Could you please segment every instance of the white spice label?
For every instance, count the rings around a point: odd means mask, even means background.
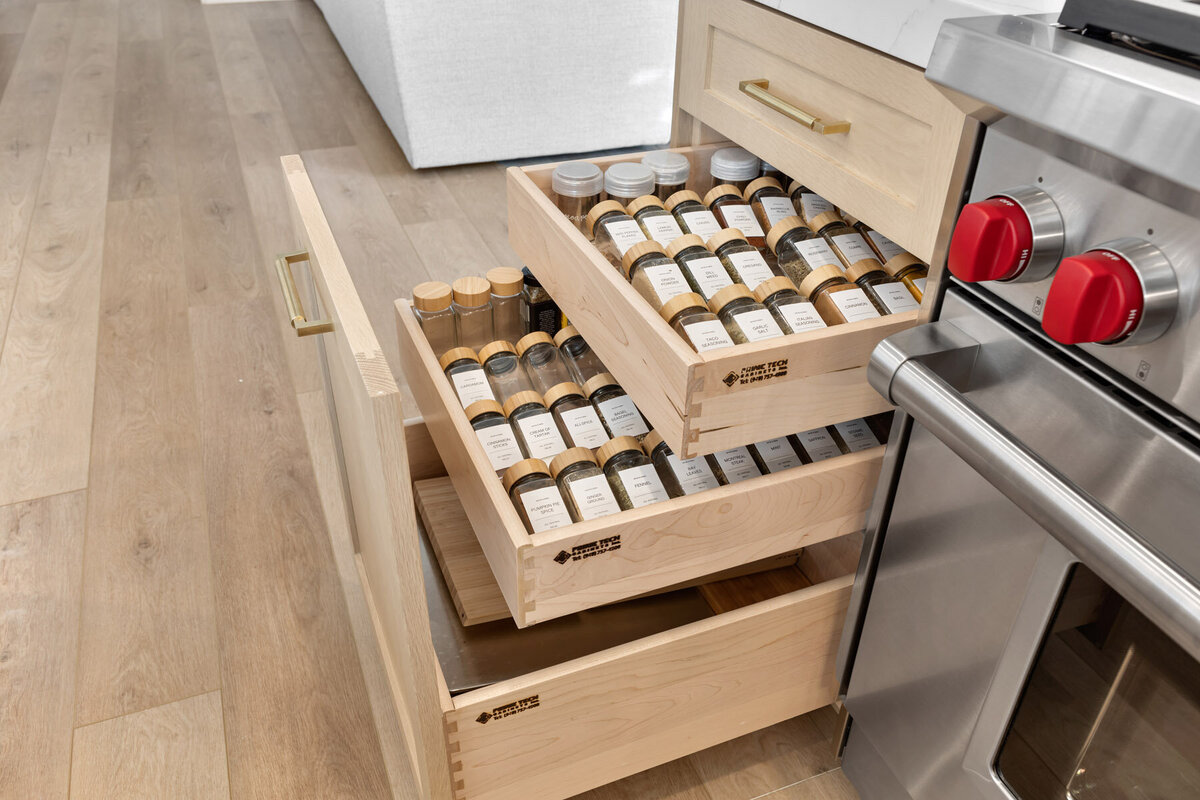
[[[605,475],[601,473],[590,477],[574,479],[568,482],[567,486],[581,517],[585,521],[619,513],[621,509],[614,495]]]
[[[702,491],[717,488],[720,484],[704,456],[683,460],[671,452],[665,457],[686,496]]]
[[[627,394],[598,403],[598,408],[614,438],[620,436],[642,436],[649,432],[641,415],[631,398]]]
[[[563,527],[573,523],[556,485],[543,488],[524,492],[520,496],[532,529],[536,533]]]
[[[880,443],[864,419],[859,419],[838,423],[834,426],[837,431],[851,452],[856,452],[879,446]]]
[[[810,459],[814,462],[818,462],[841,455],[841,451],[828,431],[824,428],[816,428],[796,434],[798,440]]]
[[[589,405],[574,409],[561,412],[561,417],[572,441],[572,446],[582,447],[597,448],[605,443],[609,438],[594,408]]]
[[[464,409],[472,403],[482,399],[496,400],[488,382],[484,371],[481,367],[477,369],[471,369],[460,372],[452,373],[450,376],[457,395]]]
[[[718,257],[714,256],[705,256],[707,257],[696,258],[686,262],[686,267],[699,287],[705,300],[709,300],[721,289],[734,284]]]
[[[761,282],[775,276],[758,250],[749,250],[747,251],[729,253],[727,257],[740,277],[740,282],[745,284],[752,292]]]
[[[905,250],[888,238],[873,230],[868,232],[872,242],[883,257],[884,261],[887,261],[906,252]]]
[[[476,436],[483,447],[494,470],[506,469],[521,460],[523,457],[510,425],[502,424],[476,430]]]
[[[803,463],[786,436],[754,443],[769,472],[773,473],[799,466]]]
[[[916,278],[912,282],[918,289],[923,295],[926,290],[927,278]]]
[[[724,473],[728,483],[733,484],[751,478],[761,476],[761,472],[747,448],[743,446],[713,453],[714,457]]]
[[[551,414],[547,412],[532,415],[516,420],[528,449],[530,457],[548,461],[567,448]]]
[[[778,337],[784,334],[768,310],[764,308],[740,312],[733,315],[734,320],[745,335],[748,341],[754,342]]]
[[[793,333],[798,333],[828,327],[812,303],[805,301],[800,302],[778,304],[776,308]]]
[[[653,465],[642,465],[624,468],[618,471],[618,475],[634,509],[669,499],[668,495]]]
[[[760,198],[761,207],[768,221],[768,226],[772,227],[786,217],[795,215],[795,210],[789,197],[768,196]]]
[[[721,206],[721,211],[728,227],[740,229],[745,237],[760,237],[764,234],[750,206],[742,204],[730,204]]]
[[[884,283],[876,284],[873,288],[878,296],[890,313],[897,313],[919,309],[919,305],[903,283],[898,282],[894,283]]]
[[[814,238],[798,242],[795,246],[811,268],[815,269],[821,266],[830,265],[841,267],[840,261],[828,243],[822,238]]]
[[[829,293],[829,296],[849,323],[876,318],[880,316],[877,310],[860,287]]]
[[[677,264],[672,262],[650,266],[642,267],[640,271],[644,272],[661,304],[665,304],[669,300],[677,296],[691,291],[690,287],[686,282]]]
[[[622,256],[633,246],[638,243],[647,240],[637,222],[630,220],[615,220],[602,224],[621,256]]]
[[[835,210],[834,206],[822,197],[814,193],[809,192],[801,193],[801,209],[805,220],[811,220],[822,213],[831,212]]]
[[[706,240],[720,231],[721,227],[712,212],[706,209],[680,213],[683,221],[689,232],[700,236]]]
[[[720,320],[705,320],[683,325],[684,330],[697,352],[702,352],[731,346],[734,344]]]
[[[652,239],[665,246],[684,234],[674,217],[669,214],[660,214],[658,215],[649,215],[642,218],[646,231]]]
[[[850,233],[830,237],[850,265],[866,259],[877,260],[875,255],[861,235],[857,233]]]

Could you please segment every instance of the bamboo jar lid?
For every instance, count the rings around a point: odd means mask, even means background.
[[[619,385],[615,378],[611,373],[603,372],[596,375],[584,383],[582,388],[585,396],[589,398],[598,390],[607,386],[614,385]]]
[[[454,300],[459,306],[472,307],[481,306],[490,300],[491,284],[487,279],[477,276],[467,276],[455,280],[452,285],[454,296]]]
[[[844,222],[841,216],[835,211],[827,211],[816,215],[812,220],[808,220],[808,226],[816,232],[820,232],[824,228],[832,223],[840,222]]]
[[[799,190],[807,188],[797,180],[792,180],[787,187],[787,191],[790,196]]]
[[[478,351],[478,360],[482,363],[486,362],[490,357],[498,353],[505,352],[516,353],[514,345],[508,341],[500,340],[496,340],[485,345]]]
[[[625,213],[625,207],[617,201],[613,200],[605,200],[594,206],[588,213],[585,218],[585,228],[589,236],[594,236],[594,226],[601,216],[614,211]]]
[[[702,237],[696,234],[684,234],[670,242],[665,249],[665,254],[674,259],[682,251],[690,247],[705,247],[705,243]]]
[[[596,459],[588,447],[574,447],[563,451],[552,459],[549,466],[551,476],[556,479],[561,472],[569,466],[584,461],[596,465]]]
[[[518,356],[522,356],[529,349],[539,343],[545,343],[554,344],[552,337],[543,331],[535,331],[524,336],[518,340],[515,346],[515,351]]]
[[[621,263],[623,274],[628,278],[632,266],[642,257],[650,254],[655,253],[665,256],[665,252],[662,247],[657,241],[651,240],[636,243],[628,249],[623,257]]]
[[[510,296],[520,293],[523,287],[524,281],[522,272],[518,269],[511,267],[498,267],[490,270],[486,273],[486,278],[490,284],[492,293],[498,296]]]
[[[704,196],[703,201],[704,205],[711,207],[716,200],[727,195],[732,195],[741,198],[743,193],[736,187],[730,184],[720,184],[715,186]]]
[[[567,381],[555,385],[549,388],[545,393],[542,398],[544,405],[549,408],[556,402],[564,397],[574,395],[582,395],[582,388],[575,382]]]
[[[753,291],[753,295],[759,302],[763,302],[774,293],[784,290],[798,291],[792,280],[786,276],[775,276],[761,282]]]
[[[507,469],[502,480],[505,492],[509,493],[513,485],[522,478],[532,474],[544,474],[549,476],[549,470],[545,462],[537,458],[529,458],[518,462]]]
[[[598,463],[602,466],[606,464],[612,457],[622,452],[629,450],[633,450],[638,452],[642,452],[640,443],[635,437],[629,436],[619,436],[608,441],[597,450],[596,455]]]
[[[737,240],[746,241],[744,233],[739,228],[725,228],[718,232],[708,239],[706,246],[710,251],[716,253],[719,248],[724,245]]]
[[[700,195],[694,191],[685,189],[677,192],[669,196],[664,203],[665,208],[672,212],[676,206],[686,201],[690,200],[698,203],[702,202]]]
[[[439,359],[438,363],[443,371],[451,364],[456,361],[464,358],[473,360],[477,362],[479,361],[478,357],[473,349],[468,347],[455,347],[445,352]]]
[[[894,276],[906,268],[916,265],[925,266],[924,262],[910,253],[904,252],[888,260],[883,266],[885,271],[890,275]]]
[[[648,194],[637,198],[629,203],[626,207],[627,213],[632,216],[642,209],[649,207],[665,208],[664,204],[656,195]]]
[[[503,414],[503,408],[497,401],[490,399],[482,399],[469,404],[464,410],[468,420],[472,421],[481,414],[490,413],[494,413]]]
[[[743,193],[743,197],[748,204],[754,193],[764,188],[772,187],[782,190],[782,187],[779,181],[773,177],[765,176],[751,181],[747,186]]]
[[[831,279],[838,279],[845,280],[842,270],[832,265],[826,265],[817,268],[803,279],[799,287],[799,293],[806,299],[810,299],[813,292],[822,284]]]
[[[791,215],[781,220],[770,228],[766,236],[766,242],[769,248],[778,255],[776,248],[779,241],[785,234],[792,230],[799,229],[808,229],[801,217],[797,215]]]
[[[641,447],[647,456],[651,456],[656,448],[665,441],[663,438],[656,430],[652,429],[643,438],[641,442]]]
[[[544,405],[542,397],[538,392],[531,390],[525,390],[514,394],[507,399],[503,406],[503,412],[506,417],[511,415],[514,411],[523,406],[529,404],[534,404]]]
[[[693,292],[688,292],[676,296],[667,301],[660,310],[661,317],[669,323],[678,314],[685,309],[693,307],[699,307],[707,310],[707,306],[702,296]]]
[[[873,272],[882,271],[881,266],[877,261],[867,259],[863,259],[846,268],[843,274],[849,282],[856,282],[861,278]]]
[[[567,325],[559,330],[553,337],[553,342],[556,346],[561,347],[565,343],[576,336],[580,335],[577,329],[572,325]]]
[[[708,305],[713,313],[718,313],[726,305],[730,302],[739,298],[743,298],[754,299],[754,294],[744,284],[736,283],[719,290],[710,300]]]
[[[428,281],[416,285],[412,290],[413,304],[418,310],[432,312],[449,309],[453,295],[453,291],[450,285],[440,281]]]

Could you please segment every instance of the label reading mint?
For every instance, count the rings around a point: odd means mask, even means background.
[[[730,346],[734,344],[720,320],[706,320],[683,325],[684,330],[697,352],[701,352]]]
[[[823,213],[832,212],[835,210],[833,205],[819,195],[809,192],[801,193],[801,209],[805,220],[808,221]]]
[[[767,467],[769,472],[773,473],[799,466],[803,463],[786,436],[754,443],[762,460]]]
[[[728,253],[727,257],[740,281],[752,291],[762,282],[774,276],[772,272],[760,253],[756,250],[746,250],[748,251]]]
[[[880,317],[879,313],[860,287],[853,289],[831,292],[829,296],[848,322],[856,322]]]
[[[795,215],[795,210],[789,197],[767,196],[759,199],[764,215],[767,219],[769,229],[786,217]]]
[[[640,437],[645,435],[649,430],[631,398],[627,394],[598,403],[598,408],[613,438],[620,436],[629,436]]]
[[[533,532],[537,533],[570,525],[572,520],[556,485],[524,492],[520,496]]]
[[[760,237],[764,234],[750,206],[742,204],[728,204],[720,207],[721,212],[727,224],[727,227],[736,228],[742,231],[743,235],[748,238],[753,237]]]
[[[717,488],[720,484],[704,456],[684,460],[672,453],[665,457],[686,496],[710,489]]]
[[[817,428],[796,434],[798,440],[811,461],[816,462],[842,455],[841,451],[833,438],[825,428]]]
[[[632,246],[647,239],[637,223],[631,219],[625,220],[615,220],[603,223],[603,227],[613,242],[615,247],[622,257]]]
[[[873,244],[885,261],[887,261],[906,252],[905,250],[888,238],[873,230],[868,233]]]
[[[677,264],[672,262],[642,267],[641,271],[645,274],[660,302],[660,305],[681,294],[691,292]]]
[[[696,234],[706,240],[720,231],[721,227],[712,212],[706,209],[691,211],[681,212],[683,223],[689,233]]]
[[[733,315],[734,320],[750,342],[759,341],[778,337],[784,335],[769,311],[764,308],[740,312]]]
[[[553,420],[553,416],[548,412],[531,415],[517,420],[531,458],[537,458],[548,461],[567,448],[559,431]]]
[[[782,303],[776,305],[776,309],[792,332],[796,333],[828,327],[812,303],[805,301]]]
[[[924,296],[926,290],[927,278],[921,278],[913,279],[913,283]]]
[[[920,306],[902,282],[884,283],[877,284],[873,287],[877,295],[891,314],[907,311],[918,310]]]
[[[856,233],[849,233],[830,237],[840,251],[848,264],[853,264],[863,260],[870,259],[877,260],[874,253],[860,234]]]
[[[857,452],[879,446],[879,442],[864,419],[858,419],[835,424],[835,428],[851,452]]]
[[[506,423],[476,430],[476,436],[483,447],[494,470],[499,471],[506,469],[521,460],[523,456],[512,430],[509,424]]]
[[[561,412],[561,417],[572,442],[572,446],[581,447],[597,448],[604,444],[609,438],[594,408],[589,405],[575,409]]]
[[[464,409],[472,403],[482,399],[496,400],[481,366],[460,372],[452,373],[450,377],[461,404]]]
[[[571,480],[567,485],[581,517],[585,521],[619,513],[621,509],[614,495],[605,475],[601,473],[590,477]]]
[[[763,475],[754,461],[749,451],[745,446],[734,448],[713,453],[714,457],[724,473],[728,483],[731,484]]]
[[[627,493],[634,508],[637,508],[670,499],[653,465],[648,465],[629,467],[618,471],[618,475]]]
[[[671,214],[645,215],[641,220],[650,238],[665,246],[684,234],[674,218]]]
[[[721,289],[733,284],[732,280],[717,256],[707,256],[693,259],[686,262],[685,268],[689,271],[705,300],[709,300]]]
[[[841,267],[840,261],[832,249],[823,238],[813,238],[796,243],[795,248],[813,270],[826,264]]]

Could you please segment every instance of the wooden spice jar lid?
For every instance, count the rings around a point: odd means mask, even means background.
[[[718,232],[707,240],[706,247],[715,254],[720,247],[731,242],[738,241],[746,242],[744,233],[739,228],[725,228]]]
[[[814,270],[802,280],[798,288],[802,297],[811,300],[812,293],[822,284],[831,279],[838,279],[845,280],[842,270],[832,265],[825,265]]]
[[[696,234],[685,234],[676,238],[669,243],[665,249],[665,254],[674,259],[680,253],[690,247],[705,247],[705,243],[702,237]]]
[[[538,392],[531,390],[526,390],[516,393],[509,397],[503,405],[503,412],[506,416],[511,416],[514,411],[523,406],[529,404],[535,404],[544,405],[542,397]]]
[[[606,464],[612,457],[622,452],[629,450],[633,450],[638,452],[642,452],[640,442],[635,437],[629,436],[620,436],[609,440],[597,450],[596,455],[598,463],[602,466]]]
[[[520,293],[524,283],[524,276],[520,270],[512,267],[498,267],[490,270],[486,273],[486,277],[491,287],[491,292],[498,296],[512,296]]]
[[[543,331],[534,331],[522,337],[517,342],[515,346],[515,351],[520,357],[530,348],[540,343],[545,343],[554,344],[552,337],[547,333]]]
[[[455,303],[461,306],[470,307],[475,307],[483,305],[490,300],[491,284],[487,279],[477,276],[467,276],[455,280],[452,285]]]
[[[661,317],[669,323],[679,313],[685,309],[693,307],[699,307],[707,310],[707,305],[702,296],[693,292],[688,292],[676,296],[667,301],[660,310]]]
[[[663,203],[656,195],[648,194],[637,198],[632,201],[626,206],[626,210],[629,215],[634,215],[639,211],[648,207],[652,207],[665,208]]]
[[[589,236],[594,236],[594,225],[603,215],[615,211],[624,212],[625,208],[620,202],[613,200],[605,200],[594,206],[585,217],[585,230]]]
[[[727,195],[732,195],[740,199],[743,195],[737,187],[730,184],[720,184],[715,186],[704,196],[703,201],[704,205],[711,207],[716,200]]]
[[[884,270],[890,275],[894,276],[904,269],[908,267],[916,265],[925,266],[924,262],[910,253],[905,252],[895,256],[883,264]]]
[[[694,191],[685,189],[674,193],[668,197],[664,203],[665,208],[672,212],[676,206],[686,201],[690,200],[698,203],[702,202],[700,195]]]
[[[438,362],[440,367],[444,371],[454,362],[461,359],[470,359],[479,362],[478,357],[473,349],[469,347],[456,347],[447,351],[440,357]]]
[[[747,186],[743,193],[743,197],[748,204],[754,193],[764,188],[772,187],[782,190],[780,182],[775,177],[764,176],[751,181]]]
[[[628,278],[632,267],[638,260],[644,256],[655,253],[665,256],[665,252],[662,247],[657,241],[651,240],[639,242],[628,249],[622,259],[621,266],[624,275]]]
[[[792,280],[786,276],[775,276],[761,282],[753,291],[753,295],[759,302],[763,302],[774,293],[784,290],[798,291]]]
[[[843,274],[849,282],[856,282],[861,278],[873,272],[882,271],[881,265],[875,259],[863,259],[846,268]]]
[[[801,217],[797,215],[791,215],[781,220],[770,228],[766,236],[766,242],[769,248],[778,255],[776,248],[780,239],[788,232],[799,228],[803,229],[807,229]]]
[[[485,345],[478,351],[478,360],[482,363],[486,362],[490,357],[498,353],[505,352],[516,353],[514,345],[508,341],[500,340],[496,340]]]
[[[561,471],[574,464],[583,461],[596,465],[597,461],[588,447],[574,447],[563,451],[552,459],[549,466],[551,476],[556,479]]]
[[[486,413],[494,413],[503,414],[503,409],[499,402],[492,399],[482,399],[473,402],[466,407],[464,411],[468,419],[472,421],[477,417]]]
[[[841,216],[835,211],[826,211],[817,215],[812,219],[807,221],[809,227],[816,232],[820,232],[824,228],[833,223],[844,222]]]
[[[532,474],[544,474],[549,476],[549,470],[545,462],[537,458],[529,458],[516,463],[507,469],[503,477],[502,482],[505,492],[510,492],[513,485],[522,478]]]
[[[612,373],[602,372],[594,376],[585,382],[582,387],[584,395],[589,398],[598,390],[607,386],[614,385],[619,385]]]
[[[743,298],[754,299],[753,293],[744,284],[736,283],[719,290],[709,301],[709,307],[713,313],[718,313],[726,305],[736,299]]]
[[[553,342],[556,346],[560,347],[568,341],[573,338],[580,335],[577,329],[572,325],[567,325],[559,330],[553,337]]]
[[[418,310],[431,312],[449,309],[453,295],[453,291],[450,285],[440,281],[426,281],[412,288],[413,304]]]
[[[566,396],[577,395],[582,395],[582,389],[577,383],[570,381],[566,381],[555,385],[549,388],[542,397],[543,402],[547,408],[552,407],[554,403]]]
[[[656,448],[665,441],[663,438],[656,430],[652,429],[643,438],[641,442],[641,447],[647,456],[651,456]]]

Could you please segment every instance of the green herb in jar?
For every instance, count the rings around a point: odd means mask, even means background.
[[[631,436],[640,440],[650,431],[649,425],[632,400],[611,374],[603,373],[587,381],[582,388],[585,395],[596,409],[606,430],[611,437]]]
[[[643,450],[650,458],[670,497],[677,497],[694,494],[706,490],[717,488],[720,484],[706,456],[700,456],[689,459],[680,459],[663,440],[657,432],[652,430],[642,441]]]
[[[666,248],[666,254],[675,260],[692,291],[701,295],[706,302],[720,289],[732,285],[733,281],[718,257],[708,250],[700,236],[693,234],[686,234],[671,242]]]
[[[632,509],[667,500],[669,496],[651,461],[642,450],[638,440],[629,436],[621,436],[611,440],[597,450],[597,458],[622,509]]]

